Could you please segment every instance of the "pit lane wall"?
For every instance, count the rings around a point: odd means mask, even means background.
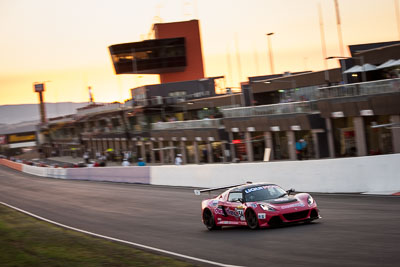
[[[44,177],[64,179],[77,180],[105,181],[110,182],[139,183],[146,184],[150,184],[150,167],[140,167],[136,166],[132,167],[118,167],[96,168],[70,168],[66,169],[62,168],[53,168],[32,166],[3,159],[0,159],[0,164],[14,169],[19,171],[38,176]]]
[[[102,168],[104,167],[88,168],[75,168],[67,169],[67,179],[80,180],[105,181],[114,182],[135,183],[150,184],[150,167],[146,166],[133,166],[131,167],[110,167]]]
[[[166,166],[152,167],[150,184],[159,185],[204,187],[204,188],[225,186],[244,183],[248,181],[257,182],[268,182],[275,183],[286,189],[294,188],[298,191],[329,193],[377,192],[400,192],[400,154],[336,159],[275,162],[229,164],[196,165],[176,166]]]
[[[18,171],[22,171],[22,164],[11,161],[4,159],[0,159],[0,165],[3,165],[16,170]]]
[[[240,184],[250,181],[255,182],[268,182],[275,183],[286,189],[294,188],[298,191],[330,193],[376,192],[400,192],[400,154],[336,159],[251,163],[193,165],[173,166],[169,165],[161,166],[88,168],[69,168],[71,169],[37,167],[0,159],[0,165],[7,166],[16,170],[39,176],[66,179],[151,184],[156,185],[202,187],[206,188]]]

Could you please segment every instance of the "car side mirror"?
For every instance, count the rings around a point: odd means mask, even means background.
[[[238,198],[238,200],[239,202],[244,203],[244,199],[242,198]]]
[[[295,189],[292,188],[286,191],[289,196],[290,194],[295,192]]]

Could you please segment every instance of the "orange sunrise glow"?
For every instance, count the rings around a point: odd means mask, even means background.
[[[119,43],[140,41],[148,38],[153,23],[198,19],[200,24],[205,72],[206,76],[226,76],[226,86],[237,86],[251,76],[271,74],[266,33],[273,32],[271,39],[275,72],[280,73],[287,71],[322,70],[325,66],[322,54],[318,7],[319,2],[322,10],[327,52],[328,56],[339,56],[339,45],[334,4],[334,0],[251,0],[247,1],[229,0],[213,1],[209,0],[193,1],[172,0],[128,1],[116,0],[112,1],[44,0],[32,1],[26,0],[14,1],[0,0],[0,33],[2,41],[0,45],[0,105],[32,103],[37,103],[37,96],[33,91],[33,83],[46,81],[45,102],[88,102],[87,86],[92,86],[95,100],[99,102],[123,101],[130,98],[130,88],[148,84],[160,83],[157,75],[115,75],[107,46]],[[374,42],[394,41],[399,39],[399,23],[395,10],[395,0],[339,0],[342,32],[347,57],[347,45]],[[337,61],[328,61],[328,68],[338,67]],[[241,66],[237,65],[239,55]]]

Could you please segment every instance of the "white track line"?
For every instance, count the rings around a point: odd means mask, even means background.
[[[239,267],[241,266],[225,264],[207,260],[189,256],[169,251],[148,246],[119,239],[98,234],[83,230],[69,226],[47,219],[26,211],[13,206],[3,202],[0,202],[3,205],[11,208],[21,212],[28,215],[55,225],[66,228],[72,230],[98,237],[131,245],[137,247],[157,252],[164,254],[170,255],[181,258],[208,264],[217,266],[230,267]]]

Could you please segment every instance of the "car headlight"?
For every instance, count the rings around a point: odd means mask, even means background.
[[[260,207],[265,211],[275,211],[277,210],[272,207],[268,205],[264,204],[260,204]]]
[[[309,205],[312,205],[314,203],[314,199],[310,196],[309,195],[307,201]]]

